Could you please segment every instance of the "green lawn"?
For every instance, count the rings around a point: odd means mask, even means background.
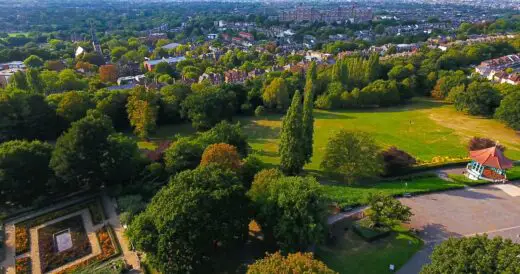
[[[411,256],[421,249],[423,244],[421,240],[407,232],[405,228],[397,228],[387,237],[368,243],[350,229],[346,231],[344,229],[350,227],[350,222],[345,222],[336,224],[333,230],[333,234],[336,238],[336,240],[326,245],[319,246],[316,251],[316,257],[321,260],[332,269],[340,273],[357,274],[369,274],[394,273],[389,270],[389,265],[394,264],[397,270],[408,261]]]
[[[520,180],[520,165],[516,165],[511,169],[506,172],[508,180],[512,181],[516,181]]]
[[[491,182],[484,180],[472,180],[465,176],[466,175],[458,174],[448,174],[448,177],[456,182],[465,184],[471,186],[475,186],[479,185],[490,184]]]
[[[365,204],[368,202],[368,198],[371,193],[381,192],[385,194],[394,196],[406,193],[413,193],[415,194],[446,190],[450,189],[463,188],[466,184],[458,182],[451,182],[443,180],[434,175],[423,175],[423,176],[415,178],[392,181],[384,181],[376,183],[364,184],[355,184],[351,185],[343,184],[325,184],[324,187],[326,195],[331,201],[338,203],[341,207]]]
[[[506,155],[514,159],[520,159],[520,137],[512,130],[495,120],[469,116],[454,110],[453,106],[426,99],[419,98],[404,106],[388,108],[365,110],[327,111],[315,110],[315,119],[314,156],[311,163],[304,168],[309,171],[319,171],[322,158],[329,137],[341,129],[364,131],[370,133],[381,146],[387,147],[392,145],[404,150],[425,162],[431,161],[435,157],[442,157],[450,159],[467,157],[467,141],[474,136],[489,137],[508,147]],[[273,114],[262,117],[240,117],[236,119],[241,122],[249,138],[249,142],[257,155],[266,163],[279,164],[278,148],[281,120],[282,116]],[[161,127],[156,134],[152,136],[152,140],[172,139],[177,134],[184,136],[196,132],[188,125],[182,125]],[[140,147],[152,147],[149,142],[141,142]]]

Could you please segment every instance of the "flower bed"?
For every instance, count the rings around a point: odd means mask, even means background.
[[[110,259],[120,254],[121,251],[117,243],[111,227],[104,227],[96,231],[96,235],[100,244],[101,250],[100,254],[84,261],[80,263],[73,265],[55,274],[64,274],[73,273],[80,269],[96,263],[100,263]]]
[[[29,251],[30,246],[29,229],[32,227],[40,225],[44,223],[60,217],[83,209],[88,207],[92,216],[93,222],[98,221],[101,223],[104,218],[103,208],[99,199],[86,201],[78,204],[73,205],[44,214],[31,219],[20,222],[15,224],[15,243],[16,255],[19,255]],[[103,219],[99,221],[100,217]]]
[[[19,258],[15,260],[15,264],[16,274],[31,274],[32,272],[32,267],[31,258],[29,257],[22,257],[24,258]]]
[[[81,215],[76,216],[48,226],[38,229],[38,241],[40,260],[41,272],[44,273],[50,271],[87,255],[91,254],[92,250],[91,246],[83,225],[83,220]],[[69,230],[72,242],[72,248],[60,252],[58,251],[55,239],[55,234],[64,230]]]
[[[29,230],[24,227],[16,226],[15,229],[15,245],[16,255],[19,255],[25,253],[29,251],[29,238],[30,240],[29,234]]]

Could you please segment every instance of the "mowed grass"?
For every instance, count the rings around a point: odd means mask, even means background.
[[[435,157],[460,158],[467,157],[467,142],[474,136],[487,137],[498,141],[508,147],[507,155],[514,159],[520,159],[520,136],[496,120],[469,116],[454,110],[452,106],[425,99],[416,99],[410,104],[398,107],[370,110],[328,111],[316,110],[315,117],[314,154],[312,162],[305,167],[308,170],[320,170],[320,166],[329,137],[342,129],[368,132],[372,135],[378,144],[383,147],[395,146],[406,151],[422,161],[429,162]],[[282,115],[270,115],[263,118],[244,118],[240,119],[249,137],[250,144],[263,161],[273,164],[279,164],[278,146]]]
[[[396,107],[365,110],[354,110],[332,111],[314,110],[315,119],[314,153],[311,163],[304,167],[309,171],[321,171],[320,166],[329,137],[342,129],[367,132],[371,134],[379,145],[383,147],[395,146],[408,152],[423,162],[430,162],[434,157],[459,158],[467,157],[467,142],[474,136],[486,137],[498,141],[508,148],[506,154],[509,158],[520,160],[520,135],[496,120],[466,115],[457,111],[450,105],[423,98],[416,98],[406,105]],[[255,154],[264,162],[275,165],[279,164],[279,158],[278,149],[281,125],[282,115],[278,114],[272,114],[261,117],[239,117],[234,120],[241,123]],[[153,142],[166,139],[174,139],[176,135],[187,136],[196,133],[189,124],[160,127],[152,137],[150,142],[139,142],[140,148],[153,148]]]
[[[335,225],[332,232],[336,239],[331,243],[319,246],[316,251],[316,257],[324,262],[330,268],[340,273],[357,274],[370,274],[393,273],[389,269],[389,265],[393,264],[397,270],[408,261],[423,245],[422,241],[408,232],[405,228],[398,227],[387,237],[368,243],[351,230],[350,223],[344,221]]]
[[[344,184],[324,184],[324,190],[327,197],[333,202],[335,202],[342,207],[349,206],[353,206],[367,204],[370,194],[372,194],[380,192],[388,195],[395,196],[402,195],[406,193],[418,194],[459,188],[463,188],[465,184],[461,182],[451,182],[441,179],[434,174],[426,174],[419,177],[392,181],[383,181],[376,183],[363,183],[350,185]]]

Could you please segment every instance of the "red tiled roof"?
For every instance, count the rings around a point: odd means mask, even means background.
[[[470,151],[470,157],[475,161],[485,166],[501,169],[507,169],[513,167],[513,163],[510,159],[506,158],[501,150],[500,150],[496,146],[484,149],[475,151]]]

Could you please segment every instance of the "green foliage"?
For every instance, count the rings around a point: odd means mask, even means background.
[[[274,238],[279,247],[284,251],[294,251],[305,250],[308,246],[319,243],[324,239],[326,212],[326,202],[323,193],[323,187],[312,177],[284,177],[276,171],[271,170],[262,172],[256,176],[251,189],[248,195],[253,202],[257,210],[257,215],[255,219],[259,221],[263,231]]]
[[[170,174],[175,174],[181,171],[188,169],[192,169],[196,168],[199,164],[205,147],[199,142],[190,138],[180,138],[180,139],[171,144],[169,148],[165,152],[164,158],[165,162],[165,167],[166,171]]]
[[[45,88],[43,81],[41,78],[38,70],[31,68],[29,68],[26,73],[26,78],[29,91],[30,90],[36,93],[43,93],[43,92]]]
[[[234,104],[236,96],[234,92],[227,92],[221,89],[209,87],[190,94],[186,98],[181,104],[182,113],[182,117],[190,119],[194,128],[198,130],[203,130],[208,129],[223,120],[230,120],[235,111],[235,106]]]
[[[243,185],[233,172],[210,165],[206,167],[201,167],[191,171],[185,171],[172,178],[171,183],[160,190],[147,207],[146,211],[138,216],[131,224],[126,232],[138,250],[145,251],[152,265],[164,273],[176,273],[183,272],[206,273],[214,272],[221,262],[222,254],[232,249],[234,245],[245,241],[247,235],[249,219],[248,214],[248,202],[245,196]]]
[[[11,140],[20,139],[33,140],[37,139],[44,140],[54,138],[57,132],[56,123],[56,116],[53,110],[45,101],[44,97],[39,94],[17,91],[11,92],[0,92],[0,142]]]
[[[2,204],[9,202],[26,206],[31,204],[37,198],[54,190],[52,183],[53,174],[49,166],[52,149],[51,145],[37,141],[30,142],[28,141],[20,141],[19,140],[0,143],[0,184],[1,200]]]
[[[279,152],[281,158],[280,163],[281,169],[287,174],[293,175],[301,172],[306,160],[304,143],[305,139],[303,135],[303,126],[302,122],[303,116],[301,97],[300,93],[297,91],[294,96],[290,107],[282,123]]]
[[[89,109],[95,108],[95,106],[89,94],[85,92],[72,91],[63,93],[50,96],[62,97],[57,106],[56,110],[56,114],[64,120],[71,123],[80,119],[84,117]]]
[[[520,130],[520,91],[515,91],[507,94],[501,102],[499,107],[496,109],[495,116],[498,119],[506,123],[510,127],[516,130]]]
[[[465,92],[458,92],[454,97],[454,104],[456,109],[460,111],[465,111],[472,115],[492,116],[496,108],[500,105],[501,97],[497,90],[489,83],[473,82],[468,85],[468,86]]]
[[[263,101],[265,106],[270,109],[275,109],[279,111],[282,111],[288,108],[289,102],[289,95],[286,82],[283,78],[274,78],[271,82],[264,90],[262,96]]]
[[[409,222],[412,215],[410,208],[404,205],[402,205],[400,201],[396,199],[391,196],[380,193],[370,194],[369,199],[369,205],[370,207],[367,211],[368,220],[370,220],[370,226],[373,228],[387,228],[389,229],[404,222]]]
[[[520,252],[520,245],[512,242],[510,239],[502,239],[501,237],[489,238],[485,234],[471,237],[451,238],[436,246],[431,256],[431,263],[423,267],[421,274],[454,273],[454,274],[469,273],[520,273],[520,262],[517,257]]]
[[[159,123],[164,124],[168,124],[177,123],[181,122],[181,104],[184,100],[190,93],[190,89],[188,86],[181,84],[175,84],[163,87],[160,91],[160,98],[159,102],[160,106],[158,120]]]
[[[114,127],[120,130],[129,128],[130,124],[128,117],[126,106],[128,102],[129,93],[125,91],[99,91],[95,93],[96,109],[111,118]]]
[[[312,157],[313,153],[313,146],[314,138],[313,140],[314,130],[314,118],[313,114],[314,104],[314,89],[315,91],[314,82],[317,78],[316,71],[316,66],[315,62],[312,62],[307,73],[306,86],[305,86],[303,106],[303,116],[302,121],[304,144],[304,148],[305,162],[309,163]]]
[[[290,273],[304,273],[327,274],[332,274],[336,273],[327,267],[325,264],[318,260],[314,259],[312,253],[300,253],[288,254],[286,258],[279,252],[272,254],[267,254],[265,258],[256,261],[255,263],[248,266],[247,274],[267,274]]]
[[[114,135],[114,130],[108,117],[96,112],[90,112],[86,117],[72,124],[71,128],[58,138],[55,149],[53,152],[50,164],[58,177],[68,184],[68,186],[74,189],[85,187],[89,188],[96,187],[124,182],[132,178],[139,155],[136,143],[131,139],[120,134]]]
[[[327,172],[335,174],[341,174],[348,183],[352,183],[359,179],[377,176],[384,171],[382,157],[380,153],[380,149],[375,143],[371,136],[366,133],[358,132],[350,132],[345,130],[341,130],[335,135],[329,138],[324,157],[321,165]]]
[[[255,109],[254,113],[256,117],[259,117],[265,114],[265,107],[263,106],[259,106]]]
[[[35,55],[32,55],[30,56],[24,60],[24,64],[28,67],[31,68],[39,68],[43,66],[44,64],[44,60],[39,57]]]

